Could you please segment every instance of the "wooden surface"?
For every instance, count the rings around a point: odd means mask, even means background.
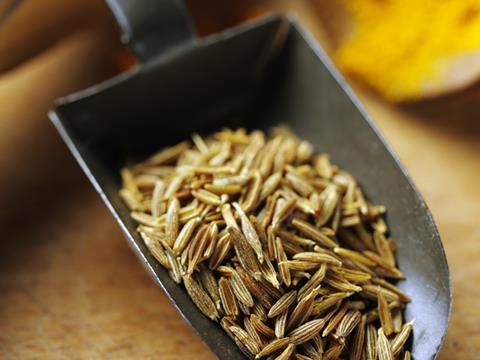
[[[7,71],[0,74],[0,227],[0,359],[215,359],[212,354],[183,321],[157,286],[152,282],[128,247],[115,223],[44,115],[55,98],[108,77],[121,66],[122,53],[109,22],[90,22],[84,27],[81,20],[65,34],[31,50],[27,43],[21,43],[11,59],[2,58],[1,64]],[[452,275],[454,298],[453,312],[449,331],[439,359],[480,359],[480,260],[480,160],[480,102],[475,90],[453,98],[402,108],[394,108],[362,89],[355,90],[410,173],[431,208],[443,239]],[[294,5],[316,36],[326,47],[324,31],[315,19],[318,8],[297,0]],[[281,1],[263,6],[260,12],[270,7],[283,8],[291,6],[292,2]],[[91,11],[105,11],[92,5]],[[6,35],[0,27],[0,39]]]

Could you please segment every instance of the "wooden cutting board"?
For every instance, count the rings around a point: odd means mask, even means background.
[[[36,55],[0,75],[0,221],[0,359],[215,359],[213,355],[184,322],[157,285],[153,283],[136,259],[113,220],[45,116],[55,98],[99,81],[118,71],[119,61],[124,54],[116,41],[117,34],[108,27],[90,22],[88,26],[80,26],[48,44],[47,48],[34,51]],[[478,359],[480,352],[480,290],[477,283],[480,278],[480,229],[478,225],[480,217],[480,106],[475,91],[452,98],[405,108],[395,108],[356,87],[357,94],[409,171],[429,205],[440,229],[451,269],[454,294],[453,313],[449,331],[439,359]],[[308,1],[263,2],[257,13],[272,8],[282,9],[294,6],[316,37],[325,45],[325,36]],[[22,43],[26,50],[29,43]]]

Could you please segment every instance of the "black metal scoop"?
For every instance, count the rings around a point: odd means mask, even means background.
[[[141,158],[164,146],[171,145],[189,136],[192,131],[208,132],[224,127],[268,128],[276,124],[285,123],[299,136],[313,143],[318,151],[330,153],[334,162],[351,172],[359,181],[372,201],[386,205],[391,231],[398,243],[398,262],[407,279],[398,285],[414,299],[406,308],[406,320],[416,319],[413,340],[413,357],[418,360],[434,359],[441,345],[447,328],[451,303],[449,271],[440,239],[429,210],[404,169],[344,81],[315,42],[292,16],[272,16],[199,40],[194,40],[180,2],[149,0],[110,0],[110,4],[124,32],[125,39],[141,60],[139,66],[106,82],[59,100],[55,111],[50,112],[50,117],[68,146],[122,228],[132,248],[146,268],[163,288],[182,315],[221,359],[240,359],[244,356],[218,325],[202,315],[192,303],[184,289],[173,282],[144,246],[126,207],[118,196],[120,184],[119,171],[128,159]]]

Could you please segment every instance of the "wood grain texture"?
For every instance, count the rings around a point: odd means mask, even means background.
[[[0,76],[0,230],[0,359],[212,359],[216,358],[184,322],[159,288],[148,276],[136,259],[107,210],[85,178],[45,116],[54,98],[99,81],[118,69],[119,48],[114,46],[116,34],[88,28],[72,32],[29,61]],[[452,319],[440,360],[461,359],[477,359],[480,352],[480,291],[476,283],[480,277],[480,231],[478,225],[480,217],[480,121],[479,95],[474,92],[447,99],[396,109],[358,87],[357,94],[407,168],[431,208],[443,239],[452,274],[454,301]],[[295,8],[321,43],[328,45],[322,28],[315,20],[315,10],[306,0],[263,2],[250,12],[257,14],[275,8]]]

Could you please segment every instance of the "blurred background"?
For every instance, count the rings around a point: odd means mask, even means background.
[[[0,232],[0,359],[48,358],[55,359],[111,358],[214,359],[214,355],[196,337],[138,263],[113,220],[69,153],[45,115],[55,99],[107,79],[135,65],[135,58],[120,42],[116,25],[104,2],[96,0],[36,0],[12,1],[0,0],[0,206]],[[480,230],[478,224],[480,217],[480,3],[476,0],[283,0],[188,0],[187,4],[199,36],[204,36],[272,11],[294,11],[339,68],[404,164],[430,206],[440,231],[449,261],[454,291],[453,314],[446,340],[439,359],[477,359],[480,352],[480,291],[476,284],[480,278]]]

